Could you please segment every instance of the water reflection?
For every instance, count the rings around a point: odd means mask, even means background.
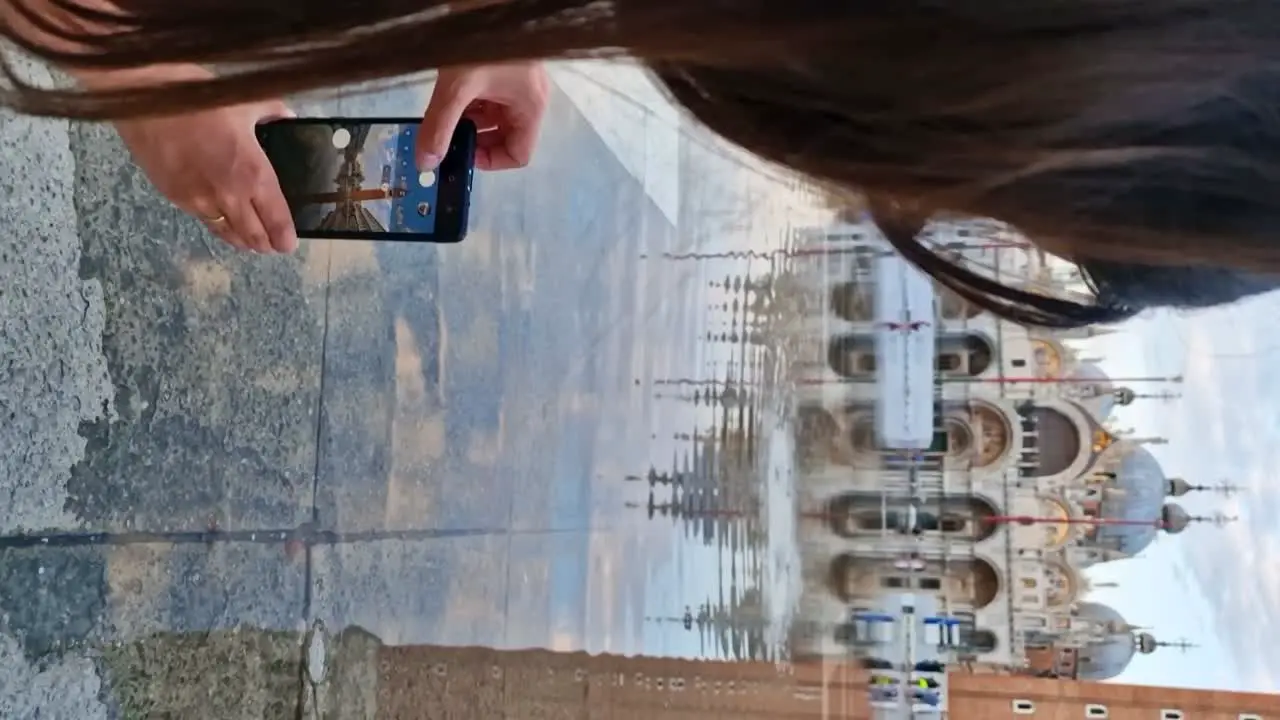
[[[653,397],[665,406],[684,406],[685,427],[668,428],[674,448],[670,462],[626,479],[646,492],[644,499],[626,503],[652,520],[670,522],[683,533],[671,564],[649,569],[649,602],[666,602],[667,613],[650,618],[661,627],[652,632],[656,654],[759,661],[786,658],[786,626],[795,590],[789,586],[793,543],[785,523],[770,534],[770,516],[790,516],[790,437],[787,430],[786,343],[774,331],[785,303],[779,304],[775,278],[786,270],[789,253],[785,238],[771,252],[688,253],[665,261],[726,270],[724,278],[708,281],[707,326],[697,356],[704,373],[653,380]],[[694,589],[705,586],[705,596],[677,597],[670,592],[671,587]]]
[[[400,717],[519,718],[600,710],[733,711],[736,717],[768,717],[830,702],[861,703],[856,683],[833,695],[831,681],[817,665],[781,671],[774,664],[788,658],[786,642],[793,597],[792,453],[787,339],[776,333],[782,297],[771,279],[753,279],[745,273],[705,286],[724,295],[710,299],[704,325],[729,327],[721,335],[703,340],[683,376],[631,382],[646,393],[654,428],[646,445],[666,455],[641,472],[600,479],[619,492],[616,527],[566,532],[575,540],[607,530],[614,541],[637,543],[641,573],[614,580],[624,586],[636,582],[642,593],[623,610],[635,626],[637,650],[587,655],[570,646],[541,651],[466,642],[443,644],[388,637],[363,623],[271,630],[245,626],[153,633],[103,647],[102,671],[117,707],[127,716],[224,717],[227,705],[243,709],[242,717],[293,717],[299,706],[319,717]],[[577,611],[611,594],[609,574],[583,581],[550,560],[551,614]],[[357,538],[353,547],[419,541],[403,531],[383,530]],[[319,532],[294,538],[313,551],[338,539]],[[509,608],[506,622],[524,616],[522,608]],[[777,256],[779,272],[786,272],[784,245]],[[705,264],[707,257],[680,260]],[[583,644],[609,644],[586,637]]]

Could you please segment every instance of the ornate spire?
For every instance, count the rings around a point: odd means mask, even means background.
[[[1173,400],[1181,398],[1182,394],[1169,391],[1164,391],[1157,393],[1139,393],[1134,395],[1134,398],[1143,399]],[[1180,377],[1175,380],[1180,381]]]
[[[1200,647],[1197,644],[1191,643],[1185,639],[1181,639],[1175,642],[1158,642],[1157,645],[1161,647],[1168,647],[1178,649],[1184,652]]]
[[[1198,516],[1193,519],[1198,522],[1208,522],[1219,528],[1225,527],[1228,524],[1239,521],[1239,516],[1229,516],[1221,512],[1215,512],[1213,516],[1207,517]]]
[[[1186,510],[1176,503],[1167,503],[1162,510],[1160,523],[1164,530],[1171,534],[1179,534],[1193,523],[1209,523],[1220,528],[1239,519],[1234,516],[1229,516],[1221,512],[1217,512],[1209,516],[1191,516]]]
[[[1221,495],[1225,498],[1228,499],[1241,492],[1241,488],[1233,483],[1225,482],[1204,489],[1207,489]]]
[[[1220,483],[1215,485],[1193,484],[1180,477],[1173,477],[1168,480],[1166,486],[1166,494],[1178,497],[1185,495],[1191,492],[1213,492],[1221,495],[1225,498],[1229,498],[1240,492],[1240,487],[1230,483]]]
[[[1153,652],[1158,648],[1165,647],[1178,649],[1184,652],[1198,647],[1198,645],[1188,642],[1185,638],[1174,642],[1157,641],[1153,636],[1148,633],[1143,633],[1139,638],[1139,648],[1145,655]]]

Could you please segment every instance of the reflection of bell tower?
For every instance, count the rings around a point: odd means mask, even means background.
[[[339,181],[339,190],[335,192],[317,193],[302,196],[297,200],[304,204],[319,204],[352,202],[357,203],[372,201],[396,199],[405,197],[407,193],[406,189],[402,187],[365,188],[345,186]]]

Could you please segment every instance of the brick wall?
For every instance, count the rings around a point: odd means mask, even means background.
[[[675,720],[747,718],[845,718],[853,720],[868,718],[865,687],[858,672],[808,665],[782,671],[767,663],[737,663],[551,652],[543,650],[495,651],[486,649],[412,646],[380,648],[376,718],[387,720],[433,719],[466,720],[525,720],[535,718],[608,718],[614,720]]]
[[[781,720],[865,720],[870,717],[866,703],[865,674],[848,666],[806,664],[782,671],[767,663],[739,663],[528,650],[513,651],[435,646],[383,646],[374,637],[346,632],[330,676],[326,718],[376,718],[380,720],[605,720],[702,720],[771,718]],[[1184,720],[1242,720],[1241,714],[1253,714],[1264,720],[1280,720],[1280,695],[1184,690],[1003,675],[953,673],[949,679],[952,720],[1101,720],[1086,715],[1089,704],[1107,708],[1106,720],[1163,720],[1161,709],[1182,710]],[[1031,701],[1035,709],[1032,715],[1016,715],[1012,707],[1015,700]]]
[[[952,675],[950,702],[953,716],[958,720],[1007,718],[1033,720],[1091,720],[1087,713],[1088,706],[1095,705],[1106,709],[1105,720],[1164,720],[1162,710],[1181,710],[1184,720],[1241,720],[1241,715],[1255,714],[1265,720],[1280,720],[1280,695],[1162,688],[1119,684],[1045,679],[1011,676]],[[1027,700],[1034,704],[1034,713],[1028,716],[1014,715],[1012,705],[1015,700]]]

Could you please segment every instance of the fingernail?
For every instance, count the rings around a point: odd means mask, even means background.
[[[420,170],[425,171],[435,169],[441,163],[441,158],[433,153],[423,153],[418,156],[418,165]]]

